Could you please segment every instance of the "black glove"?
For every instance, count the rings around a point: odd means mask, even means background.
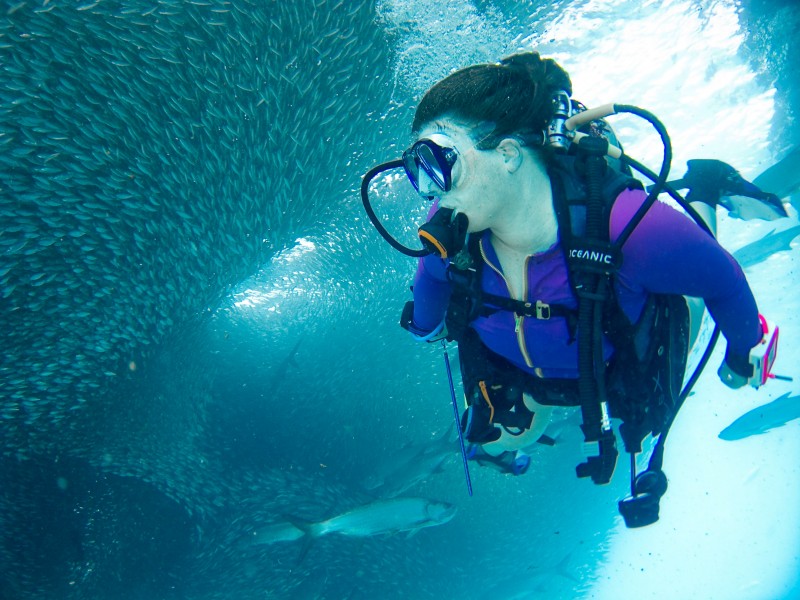
[[[733,389],[737,389],[745,386],[753,375],[754,369],[749,360],[749,356],[732,353],[728,347],[723,363],[718,370],[718,375],[724,384]]]
[[[420,329],[413,323],[414,301],[408,301],[404,306],[401,316],[400,322],[400,326],[410,332],[417,340],[431,342],[439,341],[446,338],[448,334],[446,326],[443,325],[437,330],[427,332]]]
[[[401,316],[400,323],[401,328],[418,335],[420,332],[413,324],[414,301],[409,301],[404,304]]]

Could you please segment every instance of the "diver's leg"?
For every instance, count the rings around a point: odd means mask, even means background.
[[[762,191],[759,187],[747,181],[731,166],[721,161],[712,159],[694,159],[687,161],[687,171],[682,179],[674,183],[678,185],[679,189],[688,188],[686,200],[693,204],[697,201],[705,202],[713,207],[720,205],[726,209],[731,217],[747,220],[754,219],[772,220],[789,216],[779,197],[772,193]]]

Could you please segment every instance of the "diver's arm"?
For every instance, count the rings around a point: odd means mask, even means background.
[[[451,291],[451,284],[447,278],[446,263],[440,258],[433,255],[429,255],[419,259],[418,266],[413,285],[413,317],[409,329],[412,333],[422,336],[436,330],[443,322],[450,299]]]
[[[671,293],[703,298],[709,311],[728,342],[727,362],[736,368],[749,365],[749,351],[763,339],[755,300],[741,268],[726,250],[712,237],[698,227],[691,219],[664,203],[655,202],[623,247],[623,272],[646,290],[655,293]],[[616,237],[644,199],[644,192],[627,190],[621,194],[612,211],[611,228],[612,239]]]

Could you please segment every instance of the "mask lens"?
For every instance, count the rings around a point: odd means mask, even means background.
[[[429,143],[419,144],[416,153],[423,169],[426,173],[436,184],[442,191],[446,191],[446,178],[444,169],[446,165],[442,165],[437,154]]]
[[[451,169],[457,157],[456,153],[453,149],[441,147],[430,140],[424,139],[417,142],[403,154],[403,164],[408,177],[417,192],[419,192],[419,173],[420,169],[443,191],[448,191],[452,188],[451,175]]]
[[[419,166],[415,154],[413,146],[412,148],[405,151],[402,158],[405,171],[408,178],[417,192],[419,192]]]

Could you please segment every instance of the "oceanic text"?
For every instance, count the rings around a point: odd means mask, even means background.
[[[579,249],[574,249],[569,252],[570,258],[575,258],[605,264],[613,264],[613,259],[612,255],[596,251],[583,250]]]

